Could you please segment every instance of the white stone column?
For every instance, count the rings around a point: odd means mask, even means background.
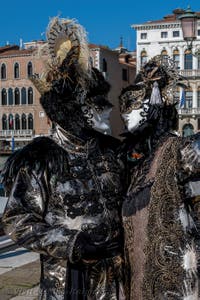
[[[180,70],[184,70],[184,51],[183,47],[181,47],[179,48],[180,58]]]
[[[197,90],[196,86],[194,87],[193,88],[193,103],[192,107],[195,108],[197,108]]]
[[[193,70],[197,70],[198,68],[198,61],[197,57],[193,56]]]

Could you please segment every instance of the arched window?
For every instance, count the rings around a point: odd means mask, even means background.
[[[13,116],[11,113],[8,118],[9,124],[9,130],[13,130],[14,128],[14,121]]]
[[[200,87],[198,87],[197,96],[197,107],[200,108]]]
[[[30,113],[28,116],[28,129],[33,129],[33,115]]]
[[[1,79],[6,79],[7,76],[6,71],[6,65],[3,63],[1,66]]]
[[[199,71],[200,68],[200,55],[198,55],[197,58],[197,67]],[[200,50],[199,49],[199,51],[200,51]]]
[[[188,123],[189,124],[185,124],[183,127],[182,133],[183,137],[186,137],[194,134],[194,128],[192,124]]]
[[[4,114],[2,117],[2,128],[3,130],[7,130],[7,116]]]
[[[193,94],[192,90],[188,90],[186,91],[185,92],[185,108],[192,108],[193,104]]]
[[[22,114],[22,129],[27,129],[27,124],[26,115],[24,114]]]
[[[28,104],[33,104],[33,91],[32,87],[29,87],[28,90]]]
[[[102,72],[107,72],[107,62],[105,58],[103,58],[102,63]]]
[[[14,95],[15,100],[14,101],[15,105],[19,105],[20,103],[20,93],[18,88],[15,88]]]
[[[15,79],[19,78],[19,64],[16,62],[14,65],[14,77]]]
[[[193,68],[193,58],[191,50],[186,50],[184,54],[184,69],[188,70],[192,70]]]
[[[16,114],[15,117],[15,130],[20,130],[20,119],[19,114]]]
[[[141,53],[141,66],[144,66],[147,62],[147,52],[143,50]]]
[[[8,91],[8,105],[13,105],[13,92],[12,88],[9,88]]]
[[[33,74],[33,67],[32,62],[29,62],[27,66],[27,73],[28,77],[32,76]]]
[[[21,101],[22,105],[25,105],[27,103],[26,100],[26,89],[23,87],[21,90]]]
[[[176,48],[173,52],[173,59],[175,63],[177,69],[180,69],[180,56],[178,48],[177,50]]]
[[[7,92],[5,88],[3,89],[2,90],[1,94],[2,98],[2,105],[7,105]]]
[[[163,50],[161,53],[162,59],[162,63],[168,63],[168,54],[166,50]]]

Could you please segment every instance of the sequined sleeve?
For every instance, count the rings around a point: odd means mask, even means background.
[[[12,188],[4,214],[2,219],[5,231],[17,244],[33,251],[59,258],[70,259],[68,260],[73,261],[72,253],[78,232],[75,230],[70,230],[66,227],[62,226],[50,226],[45,219],[45,212],[48,202],[47,188],[44,183],[44,176],[41,174],[36,176],[33,171],[28,173],[25,169],[21,169],[18,173]]]

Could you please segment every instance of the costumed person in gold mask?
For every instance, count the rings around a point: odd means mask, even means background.
[[[55,18],[50,22],[47,32],[47,49],[49,57],[43,77],[33,76],[32,81],[41,94],[40,102],[49,118],[55,125],[55,129],[51,137],[36,137],[31,143],[13,154],[8,160],[2,172],[3,184],[10,194],[3,218],[5,232],[19,245],[36,252],[40,253],[41,267],[41,275],[39,299],[52,300],[62,300],[125,299],[123,291],[122,256],[123,245],[121,211],[123,165],[114,152],[120,142],[111,136],[109,117],[112,107],[107,98],[110,86],[101,73],[90,65],[90,56],[85,32],[81,25],[73,20]]]
[[[123,204],[123,218],[125,234],[125,255],[127,283],[127,299],[136,300],[195,300],[200,299],[199,272],[200,232],[200,138],[199,134],[184,139],[176,135],[178,116],[174,99],[174,92],[179,85],[183,87],[186,82],[179,75],[172,61],[163,62],[161,56],[155,56],[144,66],[136,77],[135,84],[124,89],[121,94],[120,99],[121,116],[125,123],[128,132],[125,135],[124,146],[126,150],[129,169],[129,186],[126,198]]]

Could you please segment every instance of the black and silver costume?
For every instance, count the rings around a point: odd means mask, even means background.
[[[41,93],[41,103],[50,119],[56,124],[55,129],[51,137],[39,137],[33,140],[29,145],[13,154],[8,160],[2,173],[4,185],[10,192],[8,203],[3,216],[3,222],[6,233],[19,245],[40,253],[41,263],[40,299],[53,300],[71,299],[75,300],[94,299],[124,299],[123,293],[122,256],[123,240],[120,214],[122,186],[121,181],[123,166],[114,152],[118,146],[118,141],[110,136],[96,131],[92,127],[92,112],[100,113],[111,106],[106,97],[109,90],[109,85],[104,79],[100,72],[87,66],[88,62],[86,46],[83,42],[83,29],[73,21],[54,18],[48,29],[48,44],[50,51],[54,45],[52,63],[44,80],[34,76],[33,81]],[[71,46],[67,56],[65,51],[69,45],[66,41],[70,42]],[[57,43],[59,47],[59,55],[55,56],[56,50]]]
[[[125,253],[127,284],[127,299],[136,300],[189,300],[187,299],[198,300],[200,296],[199,276],[200,230],[200,135],[184,139],[174,134],[178,118],[173,97],[170,99],[170,93],[166,96],[165,92],[169,92],[171,86],[178,84],[179,79],[174,68],[170,70],[168,64],[164,65],[159,57],[155,57],[145,65],[143,69],[136,78],[136,85],[131,86],[123,91],[120,98],[122,116],[129,130],[124,145],[127,152],[127,159],[130,170],[129,179],[129,187],[126,199],[123,205],[123,218],[125,234]],[[137,110],[141,110],[139,115]]]

